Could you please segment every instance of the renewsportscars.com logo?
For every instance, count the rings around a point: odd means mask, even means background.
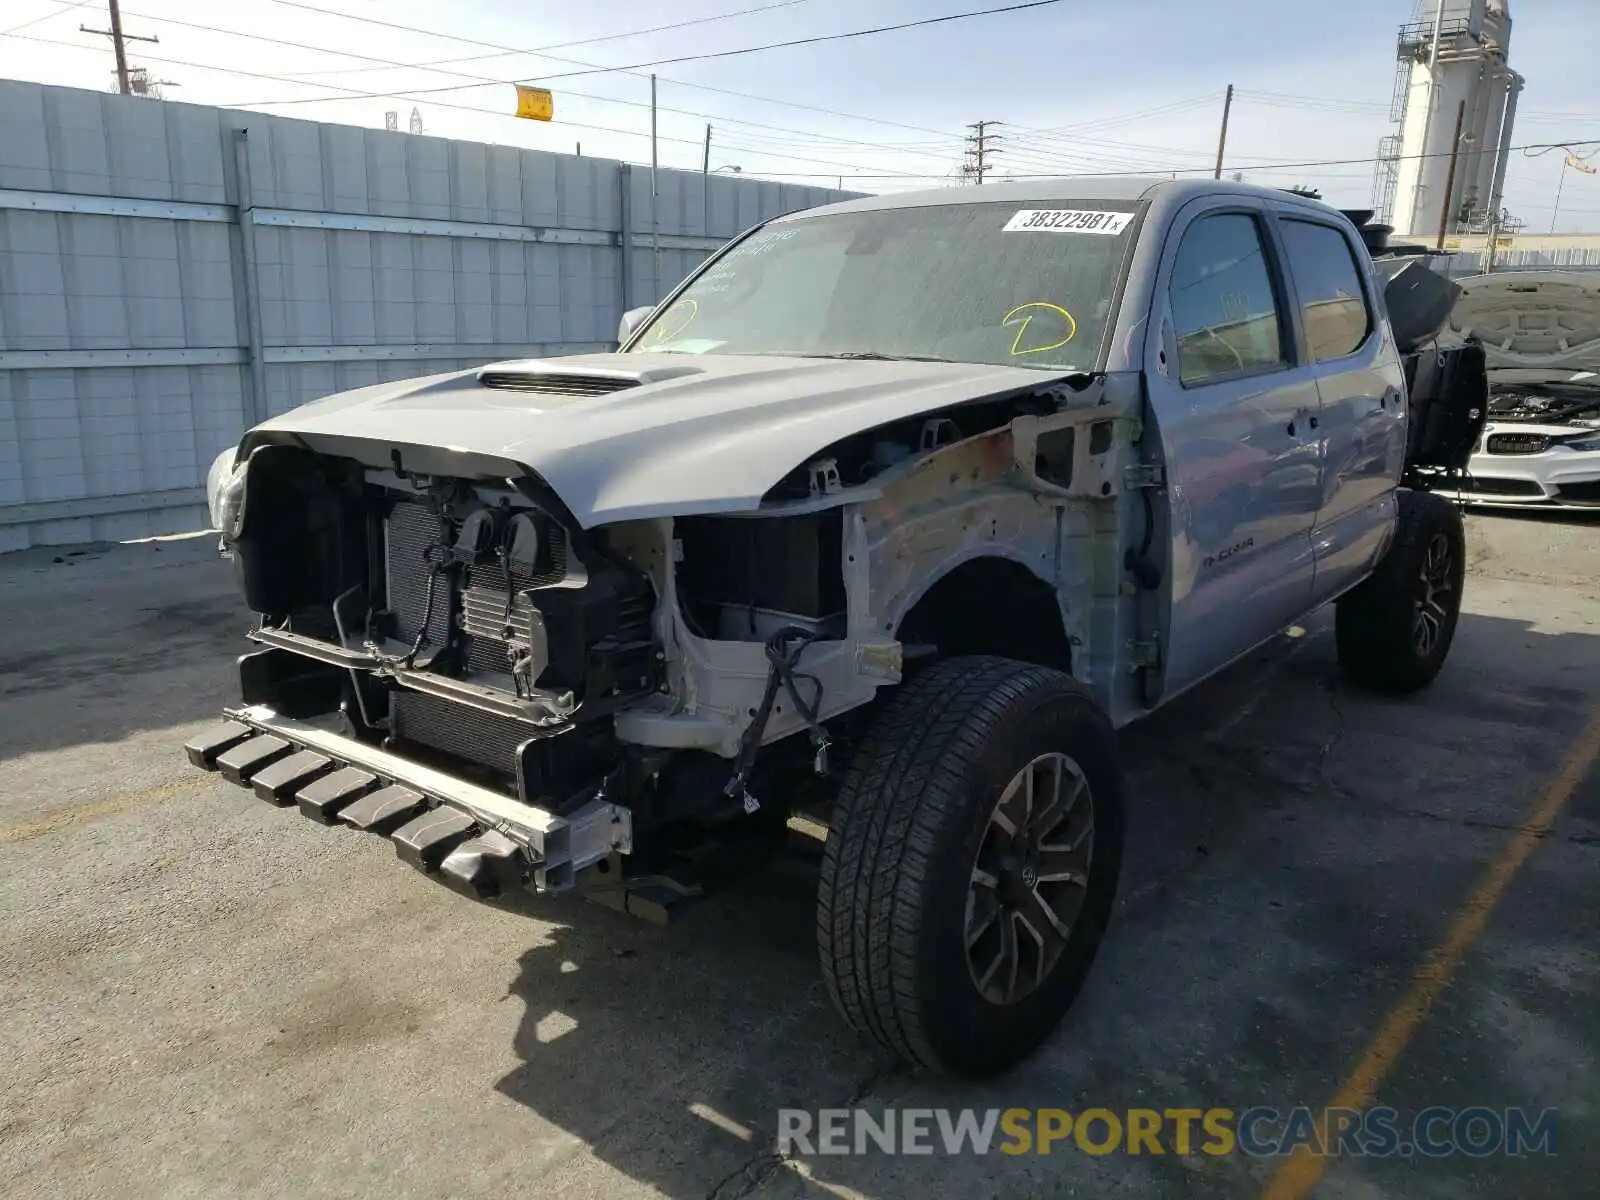
[[[865,1109],[779,1110],[777,1152],[783,1155],[920,1155],[1049,1154],[1056,1149],[1093,1155],[1138,1154],[1285,1156],[1298,1152],[1320,1156],[1381,1157],[1509,1156],[1554,1155],[1557,1109],[1428,1107],[1404,1119],[1396,1108],[1333,1108],[1319,1111],[1303,1105],[1285,1110],[1258,1105],[1250,1108],[1086,1109]]]

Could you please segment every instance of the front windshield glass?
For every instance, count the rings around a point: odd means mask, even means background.
[[[930,359],[1062,370],[1092,370],[1112,311],[1119,269],[1131,237],[1134,203],[1054,201],[1030,203],[970,203],[864,211],[784,220],[757,232],[722,257],[656,317],[630,349],[636,352]]]

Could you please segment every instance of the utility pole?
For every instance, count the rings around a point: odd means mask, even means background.
[[[1553,235],[1556,230],[1565,175],[1569,164],[1569,156],[1564,153],[1553,205],[1551,223],[1549,232]]]
[[[113,45],[119,94],[132,95],[125,43],[129,41],[139,41],[159,44],[159,38],[155,36],[128,35],[123,32],[118,0],[109,0],[109,15],[110,29],[100,31],[80,24],[80,31],[110,38]]]
[[[1215,179],[1221,179],[1231,107],[1235,87],[1230,83],[1226,89],[1214,174]]]
[[[702,185],[703,207],[702,235],[708,233],[709,227],[709,193],[710,153],[712,133],[712,125],[708,122],[705,127],[702,163]]]
[[[658,169],[657,112],[657,88],[656,75],[652,72],[650,79],[651,172],[651,211],[653,268],[652,287],[655,299],[660,300],[660,259],[657,179]]]
[[[1455,179],[1458,163],[1465,106],[1464,100],[1458,104],[1458,111],[1452,140],[1447,179],[1435,249],[1443,249],[1447,229],[1451,219],[1451,207],[1453,200]]]
[[[1563,151],[1562,165],[1553,205],[1550,232],[1555,234],[1559,211],[1559,207],[1566,173],[1569,168],[1578,172],[1589,175],[1600,174],[1600,168],[1589,164],[1586,159],[1573,153],[1570,147],[1562,147]],[[1592,152],[1588,157],[1594,157]]]
[[[962,175],[971,179],[978,185],[982,185],[989,166],[989,156],[999,152],[995,144],[1000,140],[999,136],[988,130],[1002,122],[980,120],[966,126],[974,132],[967,137],[968,157],[962,168]]]

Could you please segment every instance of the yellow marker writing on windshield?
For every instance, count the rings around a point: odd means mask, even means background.
[[[698,303],[692,299],[686,299],[669,311],[652,329],[648,342],[653,345],[662,343],[677,337],[693,322],[698,312]],[[681,312],[681,319],[677,317]]]
[[[1001,325],[1008,327],[1019,317],[1017,334],[1010,351],[1011,356],[1021,356],[1041,353],[1064,346],[1076,336],[1076,324],[1074,318],[1065,308],[1049,302],[1033,301],[1018,305],[1005,314]],[[1065,323],[1066,334],[1058,340],[1045,344],[1024,348],[1023,344],[1034,318],[1044,313],[1055,314]]]

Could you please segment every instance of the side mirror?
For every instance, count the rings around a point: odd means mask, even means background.
[[[623,314],[619,326],[619,333],[618,340],[620,345],[626,342],[654,311],[654,306],[644,306],[629,310]]]

